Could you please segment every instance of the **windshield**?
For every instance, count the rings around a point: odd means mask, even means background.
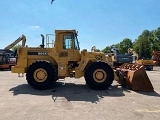
[[[79,43],[77,38],[77,34],[75,32],[74,34],[68,35],[64,35],[63,38],[64,36],[63,41],[63,49],[72,49],[72,44],[73,46],[74,44],[73,49],[75,49],[79,50]]]
[[[70,35],[65,35],[64,38],[63,48],[66,49],[71,49],[72,47],[72,40]]]

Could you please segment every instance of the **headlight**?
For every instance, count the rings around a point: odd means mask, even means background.
[[[101,61],[102,60],[102,56],[96,56],[96,58],[95,56],[96,60]]]

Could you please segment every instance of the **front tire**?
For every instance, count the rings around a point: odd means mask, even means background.
[[[26,74],[26,79],[29,85],[35,89],[42,90],[48,89],[51,88],[56,81],[57,79],[57,72],[53,65],[50,63],[46,61],[37,61],[33,63],[29,66],[29,67]]]
[[[94,62],[92,63],[86,68],[84,77],[86,81],[87,85],[89,85],[92,89],[99,90],[103,90],[109,88],[112,83],[114,79],[114,73],[112,67],[107,64],[103,62]]]

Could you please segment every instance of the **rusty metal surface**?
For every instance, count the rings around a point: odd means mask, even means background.
[[[134,64],[123,64],[123,65],[119,67],[116,71],[116,72],[119,77],[120,78],[119,83],[126,87],[136,91],[154,91],[154,89],[150,80],[143,66],[142,65]]]

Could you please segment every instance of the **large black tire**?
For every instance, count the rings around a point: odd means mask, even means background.
[[[37,61],[33,63],[32,63],[29,67],[26,74],[26,79],[29,85],[35,89],[42,90],[48,89],[51,88],[56,81],[57,79],[57,71],[52,64],[46,61]]]
[[[88,66],[85,71],[84,77],[87,84],[89,86],[93,89],[98,90],[103,90],[109,88],[112,83],[114,79],[114,73],[112,67],[107,64],[103,62],[94,62],[89,65]]]

